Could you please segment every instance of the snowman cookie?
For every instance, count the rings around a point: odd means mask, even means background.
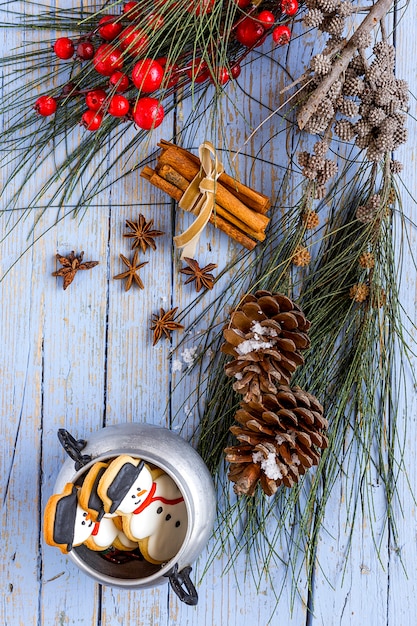
[[[91,518],[95,521],[100,521],[105,514],[103,503],[97,493],[97,489],[100,478],[108,466],[108,463],[102,462],[96,462],[85,475],[83,482],[78,495],[78,500],[81,507],[90,514]],[[108,517],[111,514],[107,514]]]
[[[137,542],[133,542],[125,536],[123,531],[117,527],[112,518],[103,518],[99,523],[92,520],[90,514],[81,507],[78,501],[79,488],[71,483],[66,483],[62,493],[53,495],[49,499],[44,512],[44,538],[48,545],[59,547],[62,552],[66,554],[74,548],[83,544],[93,551],[104,551],[112,545],[124,550],[131,550],[137,547]]]
[[[105,512],[114,512],[122,516],[124,533],[133,541],[138,541],[140,550],[146,560],[152,563],[159,564],[167,561],[176,555],[184,540],[187,529],[187,512],[183,496],[174,481],[161,469],[151,470],[144,462],[126,455],[122,455],[114,460],[104,472],[99,482],[97,491],[104,504]]]

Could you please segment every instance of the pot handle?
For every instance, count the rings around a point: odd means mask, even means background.
[[[81,452],[87,444],[87,440],[77,440],[65,429],[58,429],[58,438],[65,451],[75,462],[75,469],[77,471],[92,460],[92,457],[89,455],[82,455]]]
[[[192,582],[189,575],[192,569],[191,566],[186,566],[180,571],[178,571],[178,563],[176,563],[172,569],[166,574],[164,576],[168,577],[172,588],[182,602],[188,605],[193,606],[197,605],[198,601],[198,595],[193,583]],[[183,587],[184,584],[185,590]]]

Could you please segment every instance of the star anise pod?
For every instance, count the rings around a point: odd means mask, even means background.
[[[157,314],[153,314],[152,319],[152,323],[150,328],[153,332],[153,346],[161,339],[164,333],[167,339],[171,339],[171,331],[177,330],[184,329],[184,326],[174,321],[175,314],[178,308],[178,306],[166,312],[163,308],[160,308],[160,312],[159,317]]]
[[[139,288],[144,289],[144,285],[140,277],[137,273],[147,262],[137,263],[138,259],[139,251],[136,250],[134,254],[133,258],[131,262],[122,254],[120,254],[120,257],[128,269],[128,270],[115,276],[114,275],[114,279],[126,279],[125,287],[125,291],[129,290],[133,283],[133,281],[137,284]]]
[[[82,252],[77,256],[73,250],[67,257],[57,254],[56,253],[56,258],[63,267],[53,272],[52,275],[57,277],[62,275],[63,279],[63,289],[65,290],[73,281],[78,270],[87,270],[96,266],[100,262],[94,261],[82,262],[84,252]]]
[[[179,271],[181,273],[190,277],[183,284],[187,284],[195,281],[195,288],[198,293],[203,287],[210,290],[213,288],[215,277],[210,273],[213,269],[217,268],[217,264],[209,264],[202,268],[201,268],[196,260],[186,257],[183,260],[189,265]]]
[[[165,232],[157,230],[152,230],[153,223],[153,219],[146,221],[146,218],[141,214],[139,214],[137,223],[126,219],[126,226],[131,229],[131,232],[124,234],[124,237],[133,238],[132,249],[140,247],[144,253],[149,246],[154,250],[156,249],[156,245],[154,239],[156,237],[162,236]]]

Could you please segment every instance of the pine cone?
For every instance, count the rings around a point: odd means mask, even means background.
[[[258,481],[266,495],[273,495],[281,484],[291,487],[296,484],[301,476],[311,467],[318,464],[321,450],[327,447],[327,438],[324,432],[327,427],[327,421],[323,416],[323,408],[315,397],[299,388],[280,385],[275,395],[264,395],[261,401],[243,402],[235,417],[238,424],[230,428],[231,432],[239,439],[239,444],[225,449],[226,460],[231,464],[228,477],[234,484],[234,490],[237,495],[253,495]]]
[[[310,324],[299,307],[288,297],[280,293],[272,294],[267,291],[258,291],[254,294],[248,294],[232,313],[230,324],[222,331],[226,342],[221,346],[221,351],[235,358],[225,366],[225,374],[236,379],[233,386],[234,390],[243,395],[246,402],[260,398],[264,393],[277,393],[277,384],[288,384],[293,373],[304,361],[300,351],[305,349],[311,344],[307,334]]]

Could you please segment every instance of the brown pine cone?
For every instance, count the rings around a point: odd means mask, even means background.
[[[293,373],[304,361],[300,351],[309,347],[310,341],[307,333],[311,325],[301,310],[291,299],[280,293],[273,294],[268,291],[258,291],[254,294],[248,294],[232,313],[230,323],[222,332],[226,341],[221,347],[221,351],[235,358],[225,366],[225,374],[236,379],[233,386],[234,390],[243,395],[245,401],[257,400],[263,393],[276,393],[278,384],[288,384]]]
[[[264,395],[261,401],[243,402],[234,419],[239,423],[229,429],[238,438],[239,444],[225,449],[226,459],[230,464],[228,479],[234,483],[234,490],[237,495],[253,495],[258,481],[266,495],[273,495],[282,484],[288,487],[294,486],[302,475],[311,467],[318,464],[321,450],[327,447],[328,441],[324,431],[327,429],[327,421],[323,416],[323,408],[315,397],[299,388],[280,385],[275,395]]]

